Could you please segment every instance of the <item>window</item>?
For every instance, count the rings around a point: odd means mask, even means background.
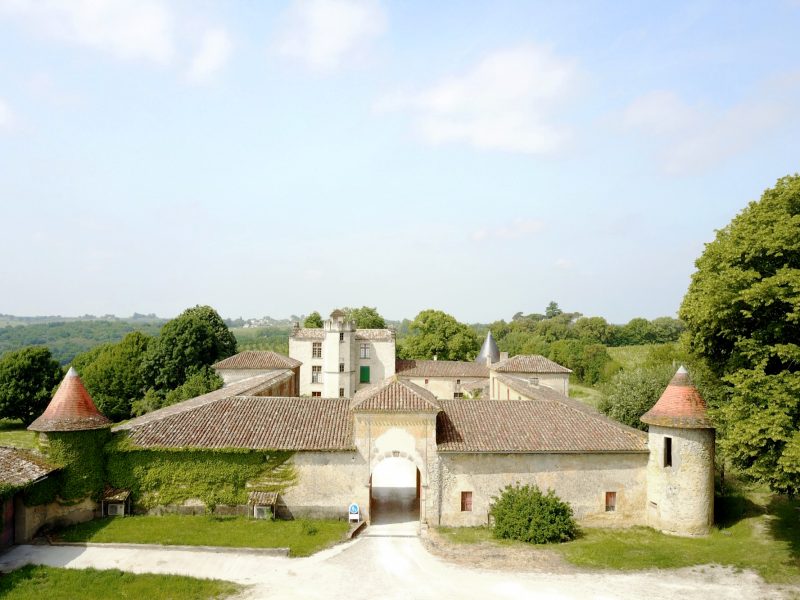
[[[312,397],[321,397],[321,392],[317,391],[315,391],[311,393]]]
[[[312,365],[312,380],[311,378],[312,383],[320,383],[322,378],[321,368],[322,367],[318,365],[314,365],[313,367]]]
[[[312,347],[312,358],[321,358],[322,354],[322,343],[320,342],[313,342]]]
[[[461,491],[461,512],[468,512],[472,511],[472,491]]]
[[[341,332],[340,331],[339,338],[340,343],[343,343],[345,341],[344,334],[345,333]]]
[[[456,399],[463,398],[464,396],[463,392],[455,392],[453,397]]]
[[[456,382],[457,385],[460,385],[461,384],[461,380],[459,379],[457,379]]]
[[[616,508],[616,492],[605,492],[605,512],[615,512]]]
[[[339,396],[340,398],[345,396],[345,389],[343,388],[339,388]]]
[[[534,377],[530,379],[530,383],[533,385],[538,386],[539,382],[539,378],[538,377]]]
[[[426,385],[429,384],[429,380],[427,377],[424,381],[424,382]]]
[[[663,464],[664,468],[672,466],[672,437],[664,437],[664,451]]]
[[[345,367],[344,363],[340,363],[339,366],[339,372],[341,373],[345,371]]]
[[[360,377],[359,379],[360,383],[370,383],[370,366],[360,366]]]
[[[370,357],[370,349],[369,344],[363,342],[360,346],[360,358],[363,359],[369,359]]]

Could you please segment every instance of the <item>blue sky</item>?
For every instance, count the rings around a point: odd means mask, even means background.
[[[387,318],[410,317],[433,306],[470,322],[510,318],[516,311],[540,312],[548,302],[615,321],[676,314],[703,243],[779,177],[797,171],[800,152],[800,3],[788,1],[664,3],[400,2],[341,0],[234,2],[143,0],[0,0],[0,312],[25,315],[154,312],[168,317],[193,304],[212,304],[225,316],[286,316],[342,306],[376,305]]]

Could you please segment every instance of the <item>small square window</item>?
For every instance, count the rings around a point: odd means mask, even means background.
[[[339,397],[344,397],[345,395],[345,389],[343,388],[339,388]]]
[[[617,496],[616,492],[605,492],[605,512],[615,512],[616,508],[616,496]]]
[[[463,392],[455,392],[453,397],[456,399],[463,398]]]
[[[340,363],[339,366],[339,372],[341,373],[345,371],[345,367],[344,363]]]
[[[322,343],[320,342],[313,342],[312,345],[312,358],[321,358],[322,354]]]
[[[321,397],[321,392],[319,391],[313,391],[311,395],[313,396],[311,397]]]
[[[426,378],[424,381],[424,382],[426,385],[429,384],[429,379]]]
[[[457,385],[460,385],[461,384],[461,380],[459,379],[457,379],[456,382]]]
[[[672,456],[672,437],[664,437],[664,446],[663,467],[671,467],[673,463]]]
[[[461,491],[461,512],[468,512],[472,511],[472,491]]]
[[[339,338],[340,343],[343,343],[345,340],[344,333],[340,331]]]

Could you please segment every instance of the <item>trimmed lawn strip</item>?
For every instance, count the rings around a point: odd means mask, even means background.
[[[5,600],[73,600],[77,598],[91,600],[155,598],[174,600],[218,600],[232,595],[242,589],[238,585],[228,582],[173,575],[139,574],[125,573],[119,570],[71,569],[29,565],[7,574],[0,575],[0,596]]]
[[[289,548],[290,556],[307,556],[343,540],[348,529],[347,521],[323,520],[305,520],[281,521],[260,520],[238,517],[172,515],[148,516],[110,517],[71,526],[58,532],[58,539],[67,542],[122,543],[263,548]]]
[[[28,449],[35,449],[37,444],[37,433],[27,430],[20,420],[0,419],[0,446],[7,446]]]
[[[534,546],[559,553],[569,562],[582,567],[612,569],[628,571],[656,568],[665,569],[714,564],[755,570],[769,583],[800,583],[800,515],[797,510],[800,503],[781,497],[773,497],[767,506],[759,506],[740,497],[725,498],[718,508],[720,524],[707,537],[690,538],[667,535],[646,527],[618,529],[583,528],[578,539],[560,544]],[[438,531],[448,540],[457,544],[469,544],[487,542],[503,545],[529,545],[518,542],[494,539],[489,528],[485,526],[468,528],[439,527]]]

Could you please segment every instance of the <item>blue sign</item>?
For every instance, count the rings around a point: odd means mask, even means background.
[[[352,503],[349,507],[349,513],[352,514],[359,514],[359,508],[358,504],[354,503]]]

